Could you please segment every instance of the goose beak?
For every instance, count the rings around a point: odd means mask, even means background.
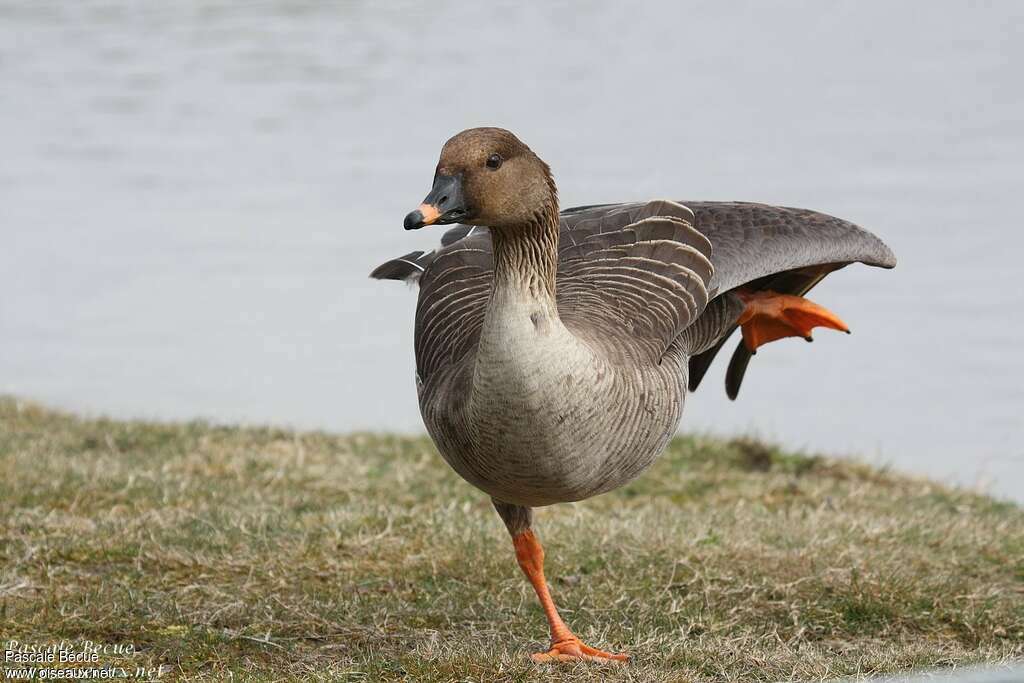
[[[417,229],[435,223],[441,215],[438,209],[432,205],[427,203],[422,203],[418,208],[407,215],[404,220],[404,228],[407,230]]]
[[[427,225],[455,223],[465,218],[468,212],[463,200],[462,191],[461,175],[443,175],[437,174],[431,191],[417,209],[409,213],[404,220],[404,229],[409,230],[418,229]]]

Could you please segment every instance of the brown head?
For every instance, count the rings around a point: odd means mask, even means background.
[[[443,147],[431,190],[420,206],[405,217],[404,226],[408,231],[432,224],[460,223],[498,228],[512,228],[536,222],[554,214],[557,218],[557,194],[548,166],[512,133],[501,128],[476,128],[463,131],[450,139]]]

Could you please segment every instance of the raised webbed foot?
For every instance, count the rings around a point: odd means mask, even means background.
[[[802,297],[782,294],[770,291],[748,291],[740,290],[736,292],[747,306],[737,321],[740,325],[745,345],[750,352],[754,353],[758,347],[772,341],[788,337],[801,337],[808,341],[812,341],[811,331],[815,327],[826,327],[849,333],[849,327],[832,312]]]

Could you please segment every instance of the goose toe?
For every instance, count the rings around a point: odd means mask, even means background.
[[[580,661],[611,662],[622,663],[629,661],[629,655],[612,653],[588,646],[580,641],[578,637],[573,637],[553,643],[550,649],[545,652],[535,653],[530,656],[532,660],[539,663],[554,663],[559,662],[568,663]]]

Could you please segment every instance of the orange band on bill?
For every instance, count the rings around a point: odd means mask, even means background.
[[[440,213],[436,207],[430,204],[424,203],[417,207],[423,217],[423,225],[430,225],[436,222],[440,218]]]

